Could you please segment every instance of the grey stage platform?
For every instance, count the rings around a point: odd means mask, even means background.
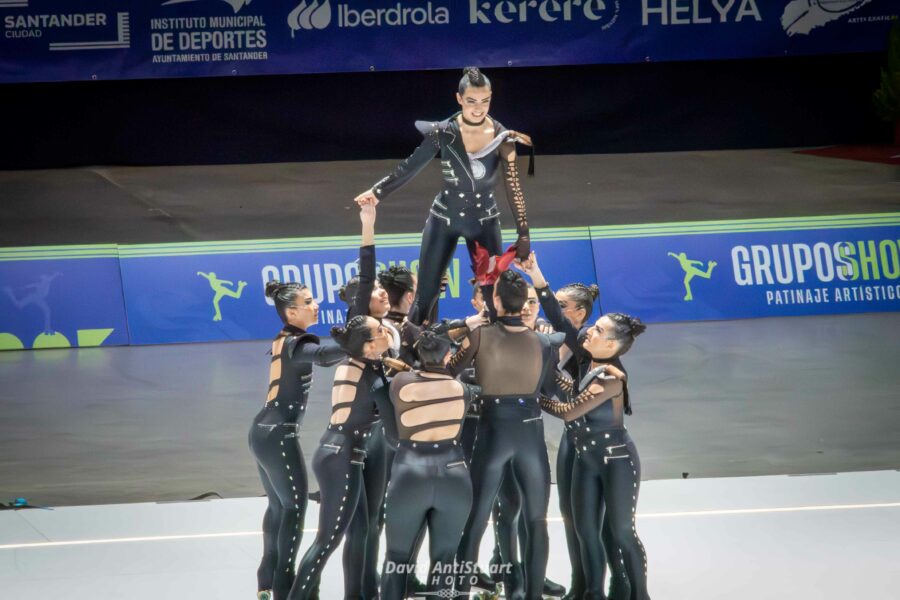
[[[644,479],[711,477],[900,469],[900,401],[900,371],[897,367],[900,314],[837,316],[653,325],[627,357],[635,412],[627,424],[640,449]],[[212,490],[228,498],[262,494],[246,441],[250,421],[262,403],[267,382],[268,342],[252,342],[0,353],[2,420],[0,424],[0,500],[22,495],[41,505],[68,505],[187,499]],[[309,460],[330,414],[330,370],[317,371],[300,441]],[[553,418],[545,417],[548,445],[553,455],[562,429]]]
[[[658,325],[651,328],[627,358],[636,412],[628,423],[641,451],[646,479],[705,477],[900,469],[900,369],[900,317],[897,313]],[[231,497],[262,494],[245,442],[250,420],[262,402],[267,376],[267,342],[0,353],[0,502],[22,495],[39,504],[66,505],[185,499],[210,490]],[[161,168],[100,168],[57,171],[0,172],[0,246],[117,242],[128,243],[355,234],[359,227],[350,199],[382,175],[394,161]],[[531,225],[540,227],[897,211],[900,206],[900,185],[896,166],[797,155],[788,150],[538,157],[538,177],[525,182]],[[438,173],[425,174],[380,206],[378,229],[385,232],[419,231]],[[325,423],[329,372],[319,371],[302,439],[308,457]],[[560,427],[548,421],[548,440],[554,450]]]

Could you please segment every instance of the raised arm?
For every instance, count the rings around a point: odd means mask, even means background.
[[[527,260],[516,260],[516,266],[529,276],[533,284],[545,316],[554,329],[565,334],[565,343],[574,354],[580,346],[578,340],[580,332],[563,314],[553,291],[544,277],[540,268],[534,252],[531,252]]]
[[[364,199],[374,199],[375,204],[403,186],[416,176],[436,155],[440,149],[439,133],[436,128],[426,133],[422,142],[411,155],[401,162],[386,176],[380,180],[371,188],[356,198],[358,204]]]
[[[515,146],[513,142],[505,142],[500,149],[500,158],[503,171],[504,185],[509,206],[515,220],[517,234],[516,250],[517,258],[524,259],[530,255],[530,241],[524,195],[522,191],[516,158]]]
[[[447,366],[449,372],[455,377],[459,376],[466,368],[470,366],[476,355],[480,344],[480,328],[476,326],[473,329],[470,324],[470,332],[463,341],[459,350],[452,355]],[[481,318],[479,314],[476,318]],[[474,317],[470,317],[467,322]]]
[[[360,217],[362,224],[362,235],[359,253],[359,282],[353,303],[348,311],[347,319],[360,315],[368,315],[369,306],[376,279],[376,267],[374,225],[376,218],[376,210],[373,203],[365,203],[360,210]]]

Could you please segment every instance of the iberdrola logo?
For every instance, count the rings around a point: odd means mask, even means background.
[[[205,273],[197,271],[197,275],[208,280],[211,287],[215,294],[213,300],[214,312],[213,321],[221,321],[222,317],[220,307],[220,302],[222,298],[227,297],[239,299],[244,288],[247,284],[245,281],[238,281],[237,288],[233,290],[227,286],[234,286],[233,281],[218,279],[215,272]]]
[[[330,24],[332,16],[332,12],[330,0],[325,0],[321,3],[317,0],[310,2],[304,0],[290,12],[287,18],[288,25],[291,29],[291,37],[293,38],[296,31],[301,29],[306,30],[322,30]]]
[[[679,263],[685,274],[683,282],[685,289],[684,301],[692,301],[693,297],[690,283],[693,278],[698,276],[705,279],[710,279],[713,269],[717,266],[717,262],[709,260],[706,264],[706,270],[700,270],[704,263],[701,261],[688,259],[685,252],[678,253],[668,252],[668,256],[675,258]]]

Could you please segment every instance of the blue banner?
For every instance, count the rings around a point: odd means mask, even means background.
[[[320,323],[310,331],[327,336],[331,325],[344,323],[347,305],[337,297],[340,287],[358,272],[358,237],[208,243],[120,246],[121,268],[132,343],[141,344],[257,339],[274,336],[281,325],[271,301],[264,296],[265,283],[271,280],[302,282],[309,286],[320,307]],[[555,264],[554,275],[561,281],[595,281],[587,227],[567,230],[538,230],[532,233],[533,245],[547,264]],[[460,244],[449,269],[449,285],[439,304],[441,318],[465,317],[473,313],[470,261],[465,246]],[[416,273],[418,266],[420,237],[416,235],[377,236],[376,254],[380,269],[391,264],[405,264]]]
[[[875,51],[884,49],[890,22],[900,11],[893,0],[287,0],[0,0],[0,82],[88,80],[458,68],[467,64],[495,67],[739,58]]]
[[[125,345],[129,343],[116,245],[45,248],[0,249],[0,350],[81,347],[105,345]]]
[[[604,292],[604,310],[634,314],[649,322],[661,322],[892,311],[900,310],[900,214],[868,215],[691,223],[591,228],[597,274]]]
[[[891,311],[900,311],[900,213],[532,230],[533,245],[547,278],[556,289],[569,282],[599,283],[603,310],[633,313],[649,323]],[[273,306],[262,291],[269,280],[304,282],[320,305],[320,323],[311,330],[325,336],[332,325],[344,323],[346,306],[338,297],[339,288],[357,273],[358,237],[344,237],[120,246],[111,245],[0,249],[0,350],[129,344],[147,344],[271,338],[281,325]],[[449,287],[440,302],[440,317],[463,317],[472,313],[469,257],[460,244],[449,270]],[[378,235],[377,241],[378,268],[402,263],[418,271],[419,234]],[[508,244],[516,238],[507,230],[503,237]]]

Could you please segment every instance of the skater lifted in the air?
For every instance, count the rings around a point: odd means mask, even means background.
[[[358,204],[377,203],[410,181],[439,153],[441,161],[444,188],[434,198],[422,237],[416,297],[408,316],[411,323],[420,324],[426,319],[440,292],[441,279],[454,253],[459,237],[464,237],[471,257],[474,271],[476,247],[480,246],[492,257],[503,252],[499,219],[500,212],[494,196],[498,175],[502,173],[508,202],[515,220],[518,237],[515,246],[517,257],[526,258],[530,251],[529,229],[516,160],[515,141],[532,147],[531,139],[526,135],[507,129],[488,115],[492,94],[491,82],[477,67],[465,68],[456,96],[461,110],[444,121],[417,121],[416,126],[425,138],[413,154],[396,166],[392,172],[356,198]],[[488,300],[493,296],[490,290],[483,296]]]

